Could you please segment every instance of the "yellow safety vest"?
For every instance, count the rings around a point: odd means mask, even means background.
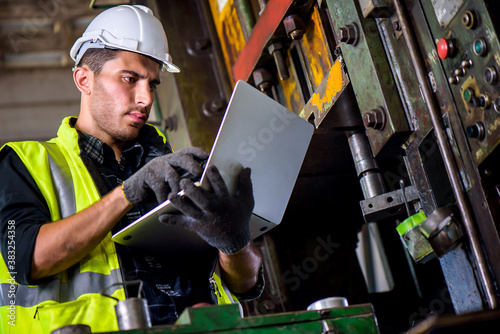
[[[114,306],[117,301],[101,295],[102,290],[122,281],[116,249],[110,232],[96,248],[77,264],[38,285],[20,285],[14,281],[15,273],[7,267],[12,264],[15,271],[15,256],[8,264],[0,256],[0,332],[29,334],[48,333],[63,326],[74,324],[84,324],[90,326],[93,332],[117,331],[118,327]],[[78,143],[78,133],[70,124],[71,117],[66,117],[62,122],[56,137],[47,142],[28,141],[5,144],[13,149],[24,163],[45,198],[51,214],[51,220],[56,221],[81,211],[100,200],[100,196],[92,178],[80,157],[80,149]],[[214,271],[211,279],[219,305],[237,302]],[[112,289],[105,290],[107,294],[120,300],[126,299],[124,289],[118,284]]]

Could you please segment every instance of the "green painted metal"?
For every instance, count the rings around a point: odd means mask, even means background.
[[[251,4],[249,0],[234,0],[234,4],[236,9],[242,30],[245,40],[247,40],[251,34],[256,22],[252,9]]]
[[[367,304],[354,305],[346,308],[317,311],[308,311],[281,313],[262,316],[246,317],[241,317],[238,305],[232,304],[230,305],[212,306],[186,309],[179,318],[176,324],[172,325],[118,332],[114,333],[140,334],[201,333],[229,333],[252,334],[293,333],[324,333],[325,328],[334,329],[336,334],[349,333],[379,333],[372,306]]]
[[[493,105],[493,101],[500,97],[500,91],[498,87],[498,79],[490,84],[483,78],[486,68],[493,68],[498,69],[500,65],[500,45],[496,33],[496,22],[490,17],[485,1],[457,1],[457,5],[447,4],[446,10],[455,16],[443,18],[439,16],[434,20],[429,20],[429,26],[434,40],[442,38],[453,41],[455,52],[445,59],[438,58],[435,49],[436,45],[427,45],[426,47],[434,49],[428,56],[430,66],[434,69],[441,66],[446,77],[443,84],[450,87],[439,87],[439,81],[437,89],[450,89],[457,106],[459,116],[464,128],[478,123],[483,125],[486,130],[484,138],[473,137],[468,139],[468,144],[476,165],[480,165],[495,149],[500,143],[500,113],[496,111]],[[440,13],[438,5],[430,2],[421,2],[424,11],[429,17],[433,17],[436,13]],[[466,13],[474,13],[476,22],[473,28],[468,27],[463,23]],[[479,39],[486,43],[486,52],[480,56],[476,54],[476,43]],[[465,67],[461,75],[455,77],[455,71],[461,68],[462,61],[470,61],[472,65]],[[471,89],[475,96],[471,101],[465,101],[463,94],[467,89]],[[489,104],[483,105],[472,100],[487,96]],[[454,77],[457,83],[450,85],[446,79]],[[442,108],[450,108],[449,104],[442,103]]]
[[[498,22],[495,18],[499,8],[497,1],[466,1],[447,27],[442,27],[437,19],[432,2],[411,0],[411,17],[415,20],[414,29],[429,73],[433,73],[435,82],[433,88],[437,102],[441,110],[443,120],[456,163],[460,170],[460,174],[480,233],[484,249],[490,262],[490,268],[497,281],[500,276],[500,266],[498,260],[500,245],[494,207],[485,205],[488,201],[485,192],[489,187],[479,172],[478,165],[488,166],[489,154],[498,149],[500,141],[500,117],[493,107],[485,108],[468,103],[463,97],[463,91],[468,88],[472,88],[476,94],[480,92],[489,96],[492,101],[500,96],[499,84],[490,85],[486,83],[483,77],[485,66],[500,66],[500,47],[497,36]],[[436,50],[436,41],[440,38],[453,39],[457,51],[445,59],[439,59]],[[476,138],[467,138],[464,129],[476,122],[482,122],[488,130],[483,141]],[[483,56],[476,55],[473,50],[473,43],[477,39],[488,35],[489,45],[489,53]],[[462,300],[452,300],[456,310],[470,303],[473,289],[469,286],[469,290],[454,294]],[[463,18],[467,11],[475,12],[479,20],[473,29],[467,29],[463,22]],[[449,79],[454,77],[455,70],[461,66],[463,60],[472,60],[472,66],[466,68],[462,76],[458,76],[458,83],[450,83]],[[453,274],[445,276],[448,286],[459,286],[460,278]],[[444,272],[455,273],[451,263],[447,265],[442,265]],[[495,163],[494,171],[499,163]]]
[[[375,19],[362,17],[357,1],[326,0],[335,31],[353,22],[358,26],[359,38],[356,44],[339,43],[361,113],[363,117],[372,110],[382,106],[385,111],[385,126],[380,131],[367,127],[367,133],[374,156],[383,151],[387,151],[400,146],[403,140],[409,133],[409,128],[401,101],[386,56],[383,45],[380,38]]]

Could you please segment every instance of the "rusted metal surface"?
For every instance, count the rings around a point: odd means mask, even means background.
[[[352,39],[348,39],[340,45],[354,90],[360,111],[363,117],[372,110],[382,107],[385,112],[385,127],[381,129],[367,128],[366,132],[371,144],[373,154],[376,156],[383,151],[386,153],[398,148],[409,133],[409,128],[393,77],[380,39],[375,20],[364,18],[360,11],[357,1],[348,1],[328,0],[327,2],[334,28],[337,32],[342,28],[349,28],[354,26],[357,35]]]
[[[262,13],[244,47],[238,57],[232,69],[233,78],[235,82],[241,80],[248,81],[262,54],[267,44],[281,23],[286,13],[293,2],[292,0],[270,0]]]

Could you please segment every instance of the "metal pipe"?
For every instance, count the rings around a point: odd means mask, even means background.
[[[400,0],[393,0],[394,7],[399,18],[402,31],[406,43],[412,60],[425,103],[429,111],[430,116],[439,145],[440,151],[443,158],[450,181],[457,203],[469,240],[473,256],[475,258],[480,279],[483,286],[489,307],[493,309],[498,307],[498,301],[494,290],[494,286],[491,275],[488,271],[488,267],[486,259],[482,249],[472,216],[461,181],[459,172],[454,162],[453,154],[448,142],[444,127],[441,121],[441,112],[437,105],[427,78],[425,65],[418,49],[418,45],[413,31]]]
[[[249,38],[254,27],[256,22],[255,18],[253,14],[252,8],[249,0],[235,0],[234,3],[240,22],[245,41]]]

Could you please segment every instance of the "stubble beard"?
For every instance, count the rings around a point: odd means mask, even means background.
[[[125,143],[137,139],[140,128],[135,129],[131,129],[127,126],[121,126],[119,122],[124,119],[123,118],[127,116],[118,110],[119,107],[117,102],[112,100],[111,94],[106,91],[105,87],[101,84],[99,80],[96,81],[94,93],[95,95],[90,104],[91,116],[95,124],[99,131],[104,133],[117,142]]]

